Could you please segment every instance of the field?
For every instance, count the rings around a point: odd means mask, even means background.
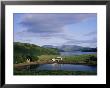
[[[62,63],[67,64],[82,64],[93,65],[97,65],[97,58],[96,54],[90,54],[86,55],[81,55],[67,56],[62,56],[63,60],[56,63],[61,63],[64,64]],[[20,66],[34,64],[41,64],[54,63],[52,60],[52,58],[55,58],[59,56],[60,55],[40,55],[42,56],[38,56],[38,60],[37,60],[33,62],[28,62],[27,64],[27,62],[16,64],[13,65],[15,66]]]
[[[97,60],[96,56],[97,58],[96,54],[90,54],[86,55],[81,55],[67,56],[62,56],[63,60],[57,63],[71,63],[84,64],[97,65]],[[50,59],[58,57],[60,55],[42,55],[40,56],[39,57],[39,58],[37,62],[40,63],[52,63],[52,60]]]

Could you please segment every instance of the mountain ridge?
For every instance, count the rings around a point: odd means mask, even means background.
[[[48,45],[44,45],[41,47],[50,48],[57,48],[58,50],[64,52],[62,51],[66,52],[65,51],[67,52],[76,51],[89,52],[93,52],[91,51],[96,52],[97,50],[97,48],[93,48],[80,46],[76,45],[66,45],[58,46]]]

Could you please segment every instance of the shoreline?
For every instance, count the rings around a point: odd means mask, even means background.
[[[62,64],[77,64],[86,65],[90,65],[97,66],[97,64],[93,64],[81,62],[31,62],[27,63],[23,63],[15,64],[14,65],[15,68],[25,66],[31,65],[42,64],[51,64],[55,63]]]

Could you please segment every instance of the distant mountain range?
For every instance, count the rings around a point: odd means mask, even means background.
[[[96,52],[97,50],[97,48],[84,47],[75,45],[67,45],[57,46],[49,45],[45,45],[41,47],[50,48],[57,48],[59,51],[64,52],[69,52],[76,51],[89,52]]]

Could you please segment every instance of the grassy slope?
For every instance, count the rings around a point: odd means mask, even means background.
[[[59,53],[57,49],[53,48],[48,48],[50,49],[46,48],[45,48],[32,44],[25,43],[15,42],[14,45],[14,64],[17,63],[21,63],[25,62],[27,58],[32,59],[30,60],[35,61],[39,59],[38,56],[41,55],[46,55],[44,54],[48,55],[52,55],[50,54],[54,55],[58,55]]]

